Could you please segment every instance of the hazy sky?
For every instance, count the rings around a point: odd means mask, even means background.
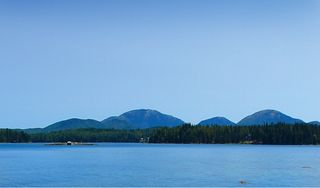
[[[320,1],[304,0],[218,0],[147,0],[143,1],[135,0],[96,1],[92,0],[45,1],[21,0],[0,0],[0,127],[43,127],[54,122],[72,117],[89,118],[100,120],[132,109],[145,108],[155,109],[193,123],[215,116],[224,116],[236,122],[245,116],[261,109],[277,109],[289,115],[308,121],[320,119]]]

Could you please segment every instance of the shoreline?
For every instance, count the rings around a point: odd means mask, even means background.
[[[234,143],[150,143],[130,142],[81,142],[74,143],[70,145],[67,145],[67,143],[61,142],[23,142],[19,143],[5,142],[1,142],[0,145],[3,144],[18,144],[42,144],[48,146],[93,146],[101,144],[130,144],[149,145],[230,145],[249,146],[320,146],[320,144],[308,144],[310,145],[304,144],[258,144],[254,144]]]

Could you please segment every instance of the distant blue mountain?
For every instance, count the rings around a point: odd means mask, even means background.
[[[101,122],[91,119],[83,119],[74,118],[70,119],[57,122],[42,129],[42,132],[48,132],[65,130],[70,129],[90,128],[103,128],[103,124]]]
[[[131,129],[132,127],[132,125],[127,121],[118,117],[119,116],[114,116],[110,117],[102,121],[101,122],[105,128],[110,129]]]
[[[274,110],[262,110],[246,117],[239,122],[238,121],[238,125],[262,125],[269,124],[282,123],[291,124],[300,123],[304,123],[302,120],[293,118],[278,111]]]
[[[200,125],[220,125],[224,126],[231,125],[235,125],[235,123],[231,121],[224,117],[212,117],[214,118],[207,119],[202,121],[197,124]]]
[[[140,109],[138,110],[134,110],[124,113],[119,116],[113,116],[106,119],[100,122],[96,120],[90,119],[80,119],[74,118],[61,121],[55,123],[48,126],[44,128],[40,128],[24,129],[25,132],[30,133],[51,132],[55,131],[59,131],[73,129],[89,128],[102,129],[139,129],[157,127],[164,126],[171,127],[184,124],[184,121],[169,115],[161,113],[155,110],[145,109]]]
[[[119,116],[115,116],[104,120],[101,122],[108,128],[112,128],[139,129],[155,127],[164,126],[171,127],[179,125],[184,124],[184,121],[173,116],[161,113],[155,110],[145,109],[137,109],[139,110],[134,110],[126,112]],[[121,124],[122,125],[118,125],[110,122],[120,122]]]
[[[320,126],[320,122],[318,121],[313,121],[311,122],[310,122],[307,124],[318,125]]]
[[[42,133],[43,131],[43,129],[41,128],[28,128],[26,129],[19,129],[17,130],[24,131],[26,133],[34,134],[35,133]]]

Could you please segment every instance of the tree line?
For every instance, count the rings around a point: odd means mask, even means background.
[[[219,126],[215,125],[211,126],[194,126],[190,124],[187,124],[175,127],[163,127],[144,129],[128,130],[106,129],[76,129],[45,133],[28,134],[21,131],[6,129],[0,129],[0,142],[64,142],[68,141],[81,142],[138,142],[161,143],[180,143],[189,144],[193,143],[214,144],[237,143],[250,144],[280,144],[285,145],[290,144],[294,145],[311,144],[320,144],[320,126],[305,124],[288,125],[279,123],[277,124],[258,126]]]
[[[139,142],[141,138],[146,137],[144,136],[150,134],[148,129],[142,130],[131,130],[109,129],[100,129],[88,128],[86,129],[73,129],[55,132],[43,133],[30,134],[32,142],[65,142],[69,141],[76,142]]]
[[[150,142],[155,143],[186,143],[184,144],[193,143],[220,144],[231,143],[267,144],[296,145],[308,144],[320,144],[320,126],[304,124],[287,125],[279,123],[280,124],[255,126],[194,126],[186,124],[186,125],[170,128],[165,127],[156,129],[153,131],[150,137]]]
[[[27,142],[31,141],[30,138],[30,136],[22,131],[20,131],[9,129],[0,129],[0,143],[16,143]]]

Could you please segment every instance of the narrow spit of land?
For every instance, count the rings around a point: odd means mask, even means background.
[[[74,142],[69,141],[65,142],[60,142],[48,143],[44,145],[51,146],[91,146],[95,145],[94,143],[90,143],[78,142]]]

